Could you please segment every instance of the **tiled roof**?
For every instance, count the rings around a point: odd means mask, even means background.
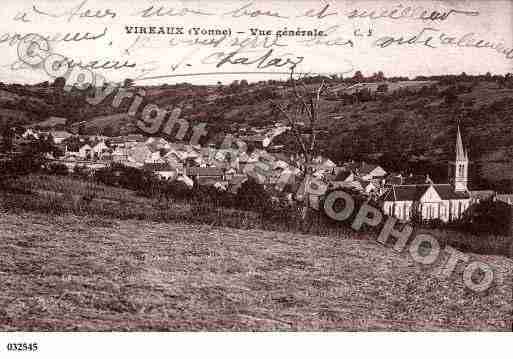
[[[470,194],[467,192],[455,192],[451,184],[418,184],[416,185],[404,185],[392,186],[391,190],[386,193],[384,200],[387,201],[418,201],[432,185],[442,200],[462,199],[466,199],[470,198]]]
[[[363,175],[371,173],[372,171],[378,167],[380,167],[377,165],[365,163],[362,163],[361,168],[360,166],[359,171],[360,175]]]
[[[362,187],[363,188],[367,187],[369,184],[373,184],[370,181],[362,180],[361,179],[359,180],[358,181]]]
[[[359,163],[355,162],[349,162],[351,163],[346,163],[342,166],[349,171],[354,172],[360,167]]]
[[[433,186],[437,192],[443,200],[456,199],[466,199],[470,198],[470,194],[467,192],[455,192],[452,185],[448,184],[434,184]]]
[[[265,136],[261,135],[250,135],[248,136],[242,136],[239,138],[243,141],[252,142],[262,142],[265,138]]]
[[[52,131],[50,132],[52,136],[52,137],[57,138],[55,137],[63,138],[67,138],[72,136],[74,135],[66,131]]]
[[[427,182],[427,177],[424,175],[412,175],[403,178],[403,184],[408,185],[422,184],[426,184]]]
[[[185,173],[189,176],[215,176],[222,177],[223,175],[223,171],[221,168],[213,167],[188,167],[187,169],[187,173]]]
[[[389,176],[388,178],[387,176],[386,183],[389,185],[399,185],[403,184],[403,178],[399,176]]]
[[[400,185],[396,186],[392,186],[391,190],[387,193],[384,199],[386,201],[415,201],[419,200],[429,187],[429,185]]]
[[[339,171],[335,176],[333,179],[333,181],[345,181],[351,174],[351,172],[349,171]]]
[[[150,164],[145,164],[142,168],[149,171],[158,172],[168,171],[172,171],[176,170],[167,163],[148,163]]]

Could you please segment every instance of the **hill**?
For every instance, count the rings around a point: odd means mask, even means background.
[[[319,152],[336,161],[359,160],[378,162],[389,171],[400,171],[421,174],[428,172],[436,182],[447,181],[447,163],[453,159],[456,123],[460,121],[466,146],[470,149],[472,180],[471,187],[478,189],[489,188],[504,192],[513,192],[513,86],[505,85],[503,76],[461,76],[422,77],[417,81],[387,79],[389,90],[386,94],[376,94],[371,83],[357,94],[347,93],[345,89],[359,86],[350,80],[328,79],[330,89],[339,91],[328,91],[322,102],[319,142]],[[286,119],[272,106],[271,100],[280,103],[286,102],[291,96],[291,91],[286,82],[269,81],[251,84],[242,81],[228,86],[165,85],[158,87],[133,87],[134,92],[143,88],[146,92],[144,103],[154,103],[163,108],[181,107],[183,117],[191,123],[206,122],[209,135],[205,142],[216,142],[225,133],[238,133],[243,129],[267,126]],[[63,94],[54,89],[42,91],[17,85],[4,85],[0,97],[7,108],[25,109],[30,114],[50,114],[68,119],[68,127],[76,131],[122,134],[136,131],[135,120],[121,114],[127,112],[131,101],[125,101],[117,108],[112,106],[113,94],[95,107],[85,101],[85,94],[78,91]],[[286,135],[277,140],[294,152],[295,141]],[[305,85],[310,88],[319,83],[320,79],[314,78]],[[25,101],[35,96],[40,96],[34,101]]]
[[[5,330],[341,330],[511,330],[512,260],[493,256],[471,256],[491,264],[504,273],[510,273],[503,283],[480,296],[466,290],[459,279],[461,273],[447,280],[440,279],[416,266],[412,260],[364,238],[319,237],[276,232],[235,230],[201,225],[169,224],[132,220],[108,220],[95,217],[59,216],[23,212],[19,213],[3,213],[0,217],[1,240],[0,249],[4,255],[0,265],[1,290],[0,295],[0,329]]]

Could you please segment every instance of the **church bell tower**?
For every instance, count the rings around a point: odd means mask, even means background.
[[[461,134],[459,124],[457,129],[456,148],[456,158],[454,163],[452,163],[453,167],[451,173],[452,171],[452,181],[454,188],[454,192],[463,192],[468,191],[468,174],[469,160],[468,153],[464,150]]]

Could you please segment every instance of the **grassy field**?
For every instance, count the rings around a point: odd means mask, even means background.
[[[255,230],[249,231],[208,226],[111,219],[89,216],[39,214],[34,212],[14,213],[0,212],[0,249],[2,253],[0,264],[0,330],[288,330],[512,330],[512,260],[497,256],[470,256],[493,265],[499,275],[499,282],[485,293],[477,295],[464,287],[459,273],[448,279],[441,279],[403,255],[377,244],[363,235],[322,237]]]
[[[134,219],[154,222],[200,224],[206,224],[214,226],[251,230],[262,230],[308,234],[313,235],[339,237],[352,236],[356,233],[350,229],[350,222],[341,223],[330,220],[316,211],[306,222],[300,220],[300,215],[290,210],[283,210],[267,215],[250,211],[223,207],[202,199],[179,199],[159,197],[146,197],[138,195],[134,191],[100,184],[91,181],[69,177],[38,174],[33,174],[17,179],[8,185],[13,191],[0,191],[0,211],[4,210],[13,213],[35,212],[56,215],[97,216],[107,220],[129,220]],[[500,255],[513,258],[513,243],[511,237],[486,234],[472,234],[448,228],[441,229],[423,228],[423,232],[428,232],[437,238],[442,246],[450,245],[462,251],[487,255]],[[373,236],[377,237],[380,228],[374,230]]]

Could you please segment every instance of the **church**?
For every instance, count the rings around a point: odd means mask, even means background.
[[[385,214],[395,217],[403,221],[409,221],[415,218],[422,221],[435,220],[440,220],[444,222],[449,222],[457,220],[461,218],[470,205],[471,201],[471,197],[468,188],[469,155],[464,148],[459,126],[458,125],[456,141],[455,161],[451,163],[449,173],[450,183],[444,184],[431,184],[393,185],[387,192],[384,197],[383,208]]]

